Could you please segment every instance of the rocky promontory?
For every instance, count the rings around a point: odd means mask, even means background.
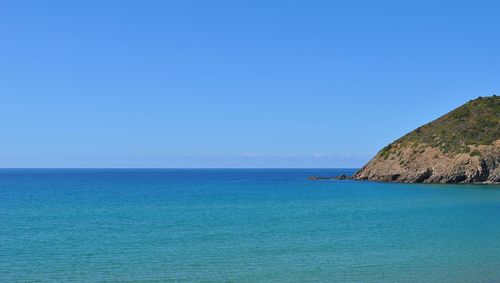
[[[490,97],[482,97],[472,100],[443,116],[429,123],[418,128],[390,144],[377,153],[378,154],[353,176],[354,179],[363,180],[417,183],[500,183],[500,97],[492,96]]]

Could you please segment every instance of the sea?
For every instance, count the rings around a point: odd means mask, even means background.
[[[347,180],[309,181],[310,175],[331,176],[354,173],[355,169],[1,169],[0,174],[0,282],[500,282],[500,185],[446,185],[382,183]]]

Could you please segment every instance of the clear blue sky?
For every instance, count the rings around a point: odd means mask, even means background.
[[[336,1],[22,1],[0,1],[0,167],[359,167],[388,142],[473,98],[500,92],[500,1]]]

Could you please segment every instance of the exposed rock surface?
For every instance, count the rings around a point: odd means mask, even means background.
[[[367,164],[353,176],[354,179],[367,180],[418,183],[500,183],[500,97],[494,97],[479,98],[471,101],[436,120],[413,131],[384,148]]]
[[[324,180],[346,180],[351,179],[353,178],[344,174],[341,174],[341,175],[333,177],[314,176],[310,176],[308,179],[313,181]]]

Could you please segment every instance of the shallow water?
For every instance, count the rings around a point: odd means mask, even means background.
[[[0,170],[0,281],[10,282],[17,281],[212,281],[253,282],[257,281],[308,282],[332,281],[343,282],[500,282],[500,186],[470,185],[427,185],[395,184],[347,181],[307,181],[309,175],[328,176],[354,172],[350,170],[247,169],[153,170],[13,170]]]

